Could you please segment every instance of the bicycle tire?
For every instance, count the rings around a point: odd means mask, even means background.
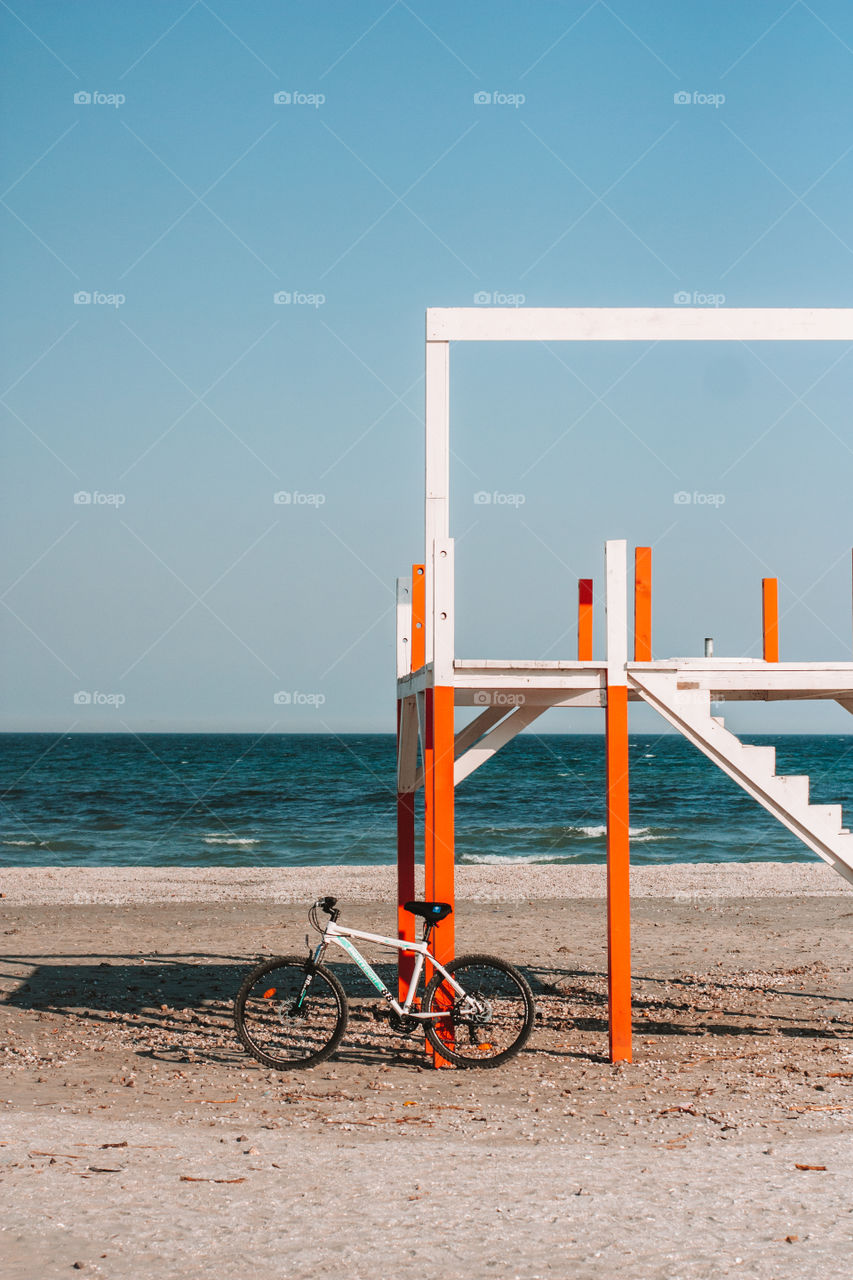
[[[459,1067],[495,1068],[518,1054],[529,1039],[535,1020],[535,1006],[532,991],[526,979],[514,966],[491,955],[473,954],[457,958],[446,966],[447,971],[475,1001],[485,1002],[485,1008],[472,1015],[470,1006],[451,989],[439,972],[435,973],[424,994],[422,1012],[429,1012],[440,1008],[450,1010],[450,1017],[433,1022],[425,1020],[425,1033],[430,1043],[442,1058]],[[449,1025],[451,1029],[449,1038],[445,1039],[440,1032]]]
[[[243,982],[234,1003],[234,1026],[243,1047],[262,1064],[276,1070],[308,1068],[323,1062],[336,1051],[346,1030],[348,1015],[346,993],[336,976],[322,965],[315,966],[310,987],[298,1014],[293,1007],[301,991],[306,976],[306,958],[297,956],[284,956],[270,959],[252,970]]]

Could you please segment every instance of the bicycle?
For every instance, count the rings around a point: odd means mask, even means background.
[[[309,957],[281,956],[262,963],[246,977],[234,1002],[235,1029],[245,1049],[261,1063],[273,1069],[307,1068],[321,1063],[335,1053],[345,1033],[348,1020],[347,996],[339,980],[322,962],[328,946],[333,943],[351,958],[388,1005],[390,1026],[396,1031],[408,1035],[421,1028],[439,1057],[459,1067],[494,1068],[516,1055],[530,1038],[536,1011],[531,990],[524,976],[510,964],[489,955],[463,955],[444,966],[428,951],[432,928],[452,912],[450,904],[435,902],[407,902],[405,910],[424,920],[422,941],[406,941],[338,925],[337,899],[327,896],[312,903],[308,919],[322,938]],[[357,939],[416,955],[405,999],[401,1004],[350,939]],[[416,1008],[416,993],[427,961],[436,970]],[[330,917],[324,926],[319,920],[319,910]]]

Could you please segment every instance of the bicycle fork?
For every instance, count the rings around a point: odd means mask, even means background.
[[[291,1016],[301,1012],[317,968],[321,961],[327,947],[325,936],[305,962],[305,979],[295,1002],[290,1012]]]

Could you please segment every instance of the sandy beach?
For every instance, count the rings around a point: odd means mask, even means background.
[[[230,1005],[242,976],[258,957],[304,950],[307,900],[321,892],[336,893],[354,927],[394,930],[392,868],[216,869],[7,869],[0,873],[3,1006],[2,1162],[4,1275],[20,1280],[87,1274],[120,1280],[234,1278],[256,1271],[275,1277],[460,1277],[605,1277],[650,1278],[848,1276],[853,1230],[850,1122],[853,1114],[853,987],[850,946],[853,894],[829,869],[813,864],[642,867],[634,875],[635,1062],[614,1068],[606,1060],[606,958],[602,867],[460,867],[456,951],[487,950],[517,962],[533,984],[540,1016],[528,1050],[495,1072],[429,1070],[418,1045],[372,1019],[358,974],[337,966],[353,1003],[349,1034],[336,1058],[313,1071],[276,1075],[245,1056],[231,1030]]]

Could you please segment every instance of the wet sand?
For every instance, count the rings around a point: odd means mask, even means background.
[[[306,901],[313,893],[337,892],[353,926],[394,931],[391,869],[2,871],[1,890],[3,1063],[1,1153],[4,1276],[25,1280],[87,1274],[120,1280],[223,1277],[391,1277],[611,1277],[615,1267],[628,1280],[716,1277],[848,1277],[853,1236],[853,984],[850,949],[853,891],[822,865],[639,868],[634,877],[635,1062],[613,1067],[606,1060],[606,962],[601,867],[460,868],[456,951],[489,950],[520,965],[534,986],[540,1018],[526,1052],[495,1072],[428,1069],[418,1043],[373,1020],[358,972],[337,966],[352,1001],[350,1030],[336,1058],[309,1072],[272,1073],[245,1056],[230,1030],[230,1004],[244,972],[259,956],[304,951]]]

